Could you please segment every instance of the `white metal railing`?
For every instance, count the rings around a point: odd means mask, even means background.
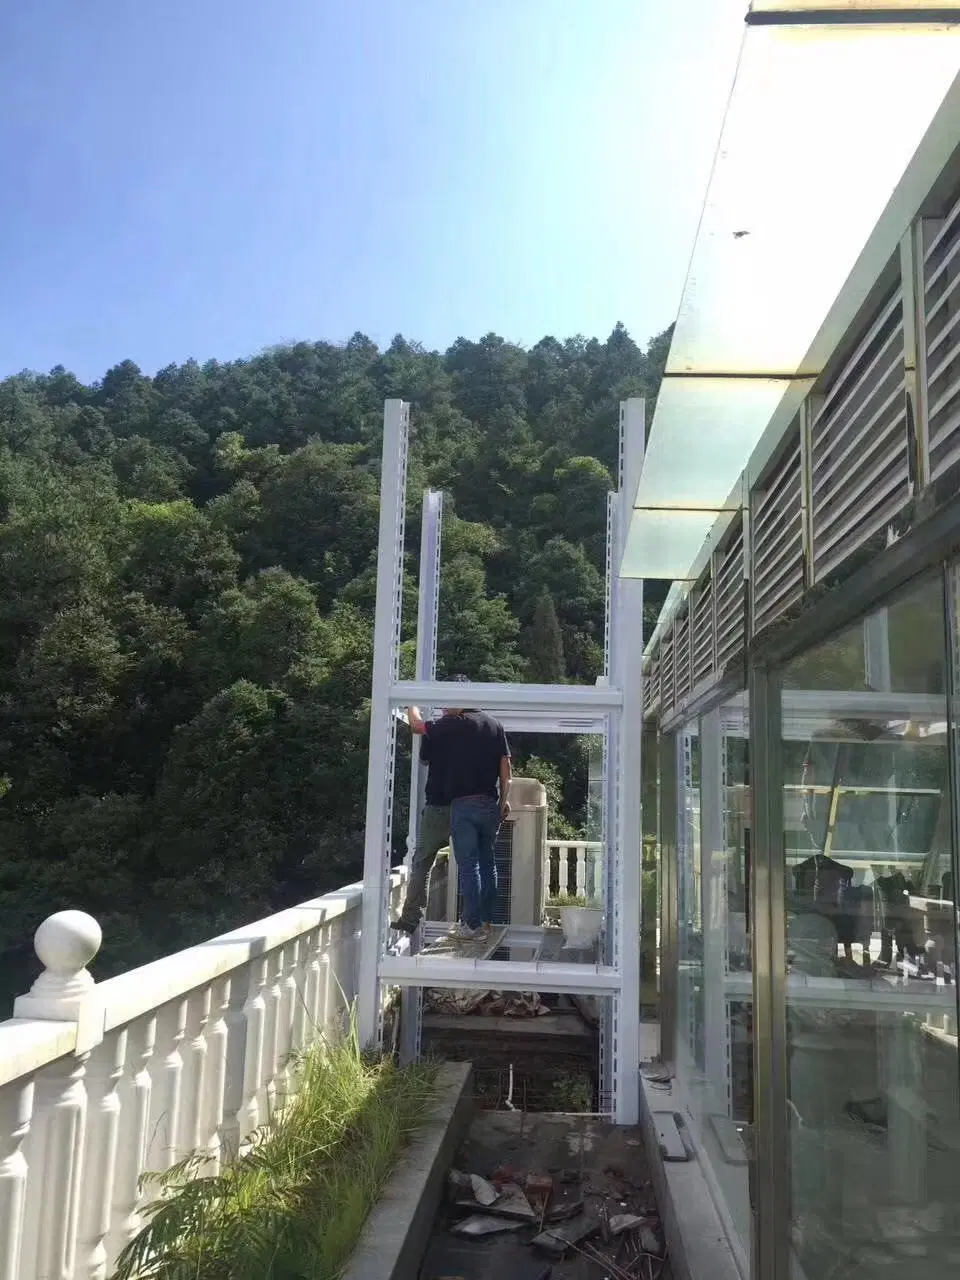
[[[191,1153],[203,1153],[205,1171],[216,1171],[224,1154],[238,1149],[290,1089],[289,1056],[339,1020],[357,994],[362,885],[354,884],[96,985],[86,969],[101,945],[99,925],[81,912],[63,912],[43,922],[34,940],[44,970],[28,995],[16,1001],[14,1018],[0,1023],[0,1280],[102,1280],[141,1225],[141,1210],[152,1193],[139,1185],[143,1172],[165,1170]],[[392,876],[391,893],[398,899],[404,873]]]
[[[602,842],[588,841],[546,840],[545,847],[543,879],[546,897],[560,895],[602,897]]]

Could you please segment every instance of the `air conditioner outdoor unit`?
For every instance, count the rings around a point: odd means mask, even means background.
[[[532,926],[541,924],[540,914],[543,897],[543,881],[546,855],[547,801],[545,787],[536,779],[513,777],[510,790],[511,815],[502,825],[498,834],[495,850],[498,878],[498,894],[493,923]],[[447,919],[453,921],[459,919],[460,895],[454,857],[450,864],[447,885]]]

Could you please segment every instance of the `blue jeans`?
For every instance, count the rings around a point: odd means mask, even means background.
[[[461,916],[464,924],[474,929],[485,923],[491,923],[496,903],[497,876],[494,852],[496,838],[501,819],[499,802],[491,797],[467,797],[452,801],[450,813],[451,840],[458,868],[462,905]]]

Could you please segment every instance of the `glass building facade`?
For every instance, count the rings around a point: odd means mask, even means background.
[[[960,1275],[960,1080],[957,881],[960,866],[960,166],[956,154],[908,210],[895,249],[860,288],[856,317],[777,433],[765,435],[742,477],[742,500],[721,515],[685,583],[675,585],[645,655],[647,729],[656,736],[661,1059],[672,1068],[672,1105],[706,1179],[741,1272],[758,1280],[943,1280]]]

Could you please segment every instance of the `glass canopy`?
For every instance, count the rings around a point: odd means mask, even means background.
[[[821,370],[809,354],[824,320],[960,70],[960,26],[893,20],[866,25],[834,24],[819,20],[827,4],[754,3],[752,12],[816,9],[819,17],[808,25],[748,25],[649,439],[621,569],[623,576],[683,580],[717,514],[725,509],[750,456],[785,393],[813,380]],[[902,227],[893,236],[888,254],[896,248]]]

